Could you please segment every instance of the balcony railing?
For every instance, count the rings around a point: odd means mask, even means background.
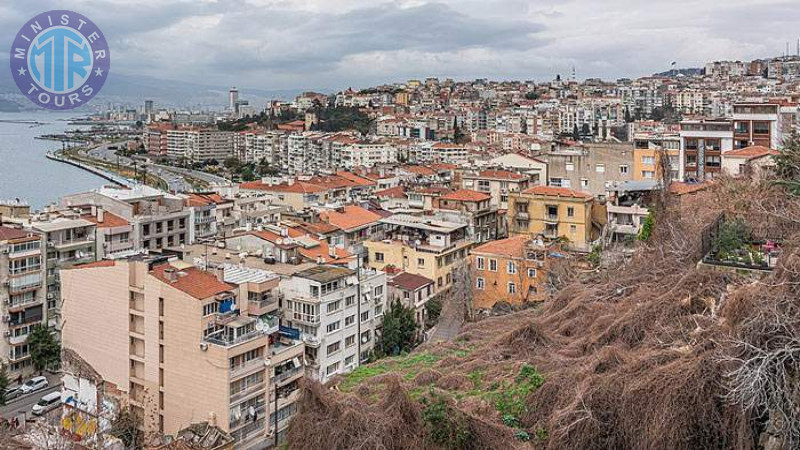
[[[259,383],[249,386],[242,390],[231,395],[230,399],[230,403],[233,404],[255,393],[260,392],[263,394],[265,383],[260,381]]]
[[[545,214],[545,216],[544,220],[549,221],[554,221],[552,222],[558,221],[558,214]]]
[[[237,336],[233,336],[224,333],[225,330],[223,329],[206,337],[204,340],[209,343],[226,347],[237,345],[260,337],[264,336],[264,330],[256,330]]]
[[[264,359],[260,358],[256,358],[241,364],[230,368],[230,376],[232,379],[257,371],[256,369],[260,369],[265,367]]]
[[[319,314],[308,314],[295,311],[290,313],[291,320],[312,325],[320,323],[320,318]]]
[[[281,383],[293,377],[303,373],[304,369],[302,367],[298,367],[287,371],[285,371],[278,375],[276,375],[274,381],[276,384]]]

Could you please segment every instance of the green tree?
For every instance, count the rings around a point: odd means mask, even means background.
[[[7,367],[5,364],[0,363],[0,406],[4,406],[7,401],[7,394],[6,390],[10,384],[10,380],[8,376]]]
[[[241,177],[242,181],[248,182],[249,181],[254,181],[256,178],[252,166],[248,165],[242,169],[241,173]]]
[[[637,237],[639,241],[648,241],[652,234],[655,225],[655,221],[654,216],[652,210],[646,217],[643,223],[639,233]]]
[[[415,318],[414,310],[403,305],[399,301],[395,300],[390,307],[389,311],[384,315],[381,335],[378,342],[378,350],[381,355],[396,355],[401,353],[410,351],[417,342],[416,335],[418,327]]]
[[[40,371],[57,366],[60,361],[61,346],[51,329],[44,325],[39,324],[35,326],[28,336],[28,344],[32,362],[36,370]]]

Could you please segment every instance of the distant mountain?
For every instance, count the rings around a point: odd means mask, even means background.
[[[153,99],[157,107],[207,107],[221,110],[228,104],[228,87],[196,84],[144,76],[135,76],[118,73],[112,70],[100,94],[93,100],[93,104],[112,102],[116,104],[142,105],[145,99]],[[290,100],[300,93],[310,89],[292,89],[274,90],[239,87],[239,97],[259,109],[263,108],[268,100]],[[29,103],[19,92],[8,70],[0,70],[0,96],[25,108]]]

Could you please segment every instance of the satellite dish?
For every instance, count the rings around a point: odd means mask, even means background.
[[[265,325],[263,321],[260,320],[255,323],[255,327],[257,331],[262,331],[265,329]]]

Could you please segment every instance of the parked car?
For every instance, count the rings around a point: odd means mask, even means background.
[[[6,402],[9,402],[21,396],[22,392],[20,388],[18,387],[16,388],[10,388],[6,389],[5,396]]]
[[[61,405],[61,392],[53,392],[42,397],[32,408],[32,414],[39,416],[45,414],[57,408]]]
[[[32,378],[28,380],[19,387],[22,394],[28,394],[43,389],[48,388],[49,384],[46,378],[42,376],[38,376]]]

